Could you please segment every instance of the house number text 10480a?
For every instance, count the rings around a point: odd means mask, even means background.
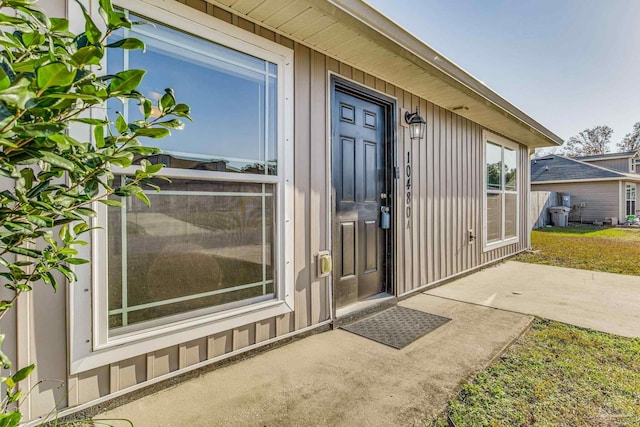
[[[405,213],[407,221],[407,228],[409,229],[411,225],[411,220],[410,222],[411,214],[411,197],[412,199],[411,190],[411,166],[412,168],[411,161],[411,152],[407,152],[407,160],[405,169],[406,183],[406,190],[405,199],[406,197],[405,205],[406,203]]]

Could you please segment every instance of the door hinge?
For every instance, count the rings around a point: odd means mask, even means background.
[[[398,166],[394,166],[393,169],[393,179],[399,179],[400,171],[399,173],[399,168]]]

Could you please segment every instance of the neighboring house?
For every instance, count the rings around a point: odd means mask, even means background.
[[[571,211],[569,215],[569,221],[590,222],[596,221],[601,222],[616,218],[621,221],[629,215],[638,215],[640,207],[637,203],[637,187],[640,183],[640,174],[622,172],[596,165],[611,160],[604,156],[589,156],[587,161],[553,155],[531,160],[531,191],[548,191],[566,194],[571,196]],[[629,168],[629,160],[635,156],[631,155],[625,157],[621,156]],[[626,155],[628,153],[617,153]]]
[[[640,173],[637,166],[640,161],[640,151],[631,151],[627,152],[611,153],[598,155],[582,156],[575,157],[575,159],[583,162],[587,162],[594,165],[626,173]]]
[[[95,229],[83,255],[93,261],[76,269],[80,281],[55,295],[43,287],[23,297],[2,327],[5,332],[20,330],[20,340],[8,343],[5,350],[21,366],[34,362],[38,368],[25,388],[34,387],[22,409],[33,420],[57,406],[69,413],[192,370],[329,324],[348,310],[418,292],[529,248],[529,154],[535,147],[558,146],[561,139],[428,46],[359,0],[264,0],[226,1],[116,0],[134,18],[156,23],[134,27],[130,34],[146,41],[147,52],[131,51],[107,57],[106,74],[129,66],[149,69],[140,90],[150,96],[172,86],[179,101],[191,104],[194,121],[159,144],[167,156],[153,159],[169,166],[162,173],[173,181],[161,193],[149,192],[151,209],[129,198],[123,208],[100,205]],[[44,5],[56,14],[68,14],[74,27],[82,26],[81,12],[74,1],[50,0]],[[404,113],[417,111],[426,121],[425,136],[411,140]],[[325,250],[333,256],[333,274],[319,274],[318,257]],[[389,210],[390,229],[381,229],[380,210]],[[120,176],[133,172],[129,169],[116,171]],[[127,113],[138,114],[135,105]]]

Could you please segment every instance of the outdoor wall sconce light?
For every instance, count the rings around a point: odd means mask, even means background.
[[[426,125],[425,119],[419,115],[419,110],[416,106],[416,113],[405,112],[405,120],[409,127],[410,138],[413,142],[413,140],[420,140],[424,137]]]

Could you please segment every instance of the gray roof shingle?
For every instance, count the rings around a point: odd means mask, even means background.
[[[586,180],[608,178],[617,178],[624,179],[629,176],[624,174],[576,160],[554,155],[549,155],[542,158],[535,159],[531,161],[531,183],[550,181],[577,180]]]
[[[593,155],[583,156],[577,156],[573,159],[582,160],[595,160],[611,158],[615,158],[634,157],[639,152],[635,151],[629,151],[625,152],[610,153]]]

